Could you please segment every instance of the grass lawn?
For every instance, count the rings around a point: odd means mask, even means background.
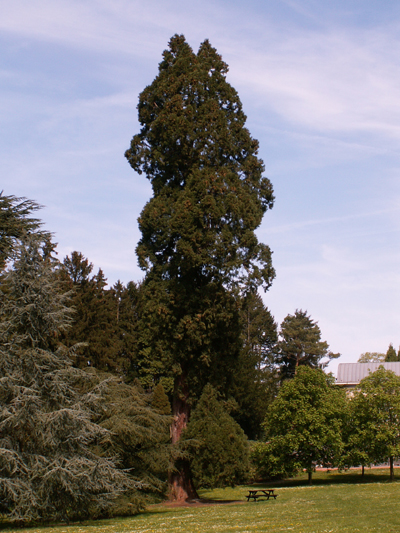
[[[201,497],[224,501],[240,500],[240,503],[227,503],[205,506],[176,508],[159,505],[152,507],[146,512],[134,517],[83,523],[78,525],[17,529],[21,533],[135,533],[168,532],[188,533],[195,532],[243,533],[264,532],[275,533],[285,531],[292,531],[297,533],[360,532],[400,532],[400,514],[397,509],[400,498],[400,480],[389,483],[387,470],[366,470],[366,476],[363,482],[359,473],[353,471],[344,474],[319,472],[314,475],[314,485],[308,486],[304,475],[290,481],[254,486],[256,488],[275,488],[278,495],[276,500],[252,502],[244,501],[249,487],[239,487],[201,491]]]

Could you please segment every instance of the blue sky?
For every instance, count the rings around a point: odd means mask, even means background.
[[[28,197],[44,205],[41,216],[55,236],[61,258],[75,249],[82,252],[97,268],[101,267],[110,283],[142,279],[134,251],[139,237],[136,219],[151,193],[146,177],[135,174],[123,156],[132,136],[139,131],[136,107],[139,93],[154,79],[162,53],[173,33],[183,33],[194,50],[207,37],[230,66],[228,81],[237,89],[248,117],[247,127],[260,144],[260,153],[277,196],[273,210],[267,213],[258,232],[260,239],[271,246],[277,276],[270,291],[262,296],[278,322],[297,308],[307,310],[318,323],[332,350],[343,354],[338,362],[355,362],[363,351],[385,351],[391,341],[397,349],[400,342],[400,180],[400,3],[388,1],[348,0],[193,1],[125,0],[0,0],[0,118],[0,159],[3,167],[0,187],[5,193]],[[335,372],[337,361],[329,367]]]

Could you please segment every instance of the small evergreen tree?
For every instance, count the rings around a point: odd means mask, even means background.
[[[219,401],[215,390],[208,384],[205,388],[197,405],[193,412],[187,430],[184,434],[183,444],[191,453],[191,467],[195,482],[199,486],[212,488],[238,484],[246,480],[249,469],[249,452],[247,439],[243,431],[224,408],[223,403]]]
[[[153,391],[152,408],[161,414],[167,415],[171,415],[171,406],[167,395],[161,382],[159,382],[156,386]]]
[[[398,361],[398,357],[392,343],[391,342],[386,353],[385,360],[385,362],[394,362]]]
[[[281,324],[279,335],[280,339],[277,345],[277,352],[276,361],[280,368],[280,375],[281,379],[293,378],[297,373],[299,366],[304,365],[314,368],[324,368],[329,363],[330,359],[340,357],[339,353],[335,354],[328,350],[329,347],[327,341],[321,341],[321,332],[317,323],[308,315],[306,311],[296,310],[294,315],[288,315]]]
[[[100,444],[109,437],[109,432],[91,420],[94,407],[101,398],[96,390],[87,395],[82,395],[79,390],[87,386],[88,374],[71,367],[70,352],[58,342],[59,334],[67,329],[71,321],[71,310],[66,307],[68,295],[59,293],[60,283],[55,273],[55,264],[43,251],[48,247],[37,235],[23,240],[14,253],[12,268],[2,276],[0,298],[0,504],[0,511],[14,521],[25,522],[40,520],[70,520],[107,513],[116,497],[134,485],[125,473],[119,470],[111,459],[98,457],[90,447],[95,444]]]

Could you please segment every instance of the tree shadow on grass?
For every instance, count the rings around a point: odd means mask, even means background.
[[[334,471],[328,472],[314,472],[311,486],[319,486],[341,484],[361,484],[384,483],[390,483],[389,470],[387,469],[372,470],[368,469],[362,477],[361,470],[354,470],[343,472]],[[265,482],[254,483],[251,487],[259,488],[298,487],[309,486],[308,479],[306,474],[301,474],[295,478]],[[400,476],[394,478],[394,482],[400,482]]]

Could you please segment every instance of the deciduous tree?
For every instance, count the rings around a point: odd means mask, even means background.
[[[357,362],[359,363],[378,362],[384,362],[385,360],[385,355],[384,353],[376,352],[366,352],[361,354]]]
[[[272,450],[273,456],[278,458],[277,462],[285,465],[284,470],[294,471],[301,468],[306,469],[310,485],[312,480],[312,473],[316,464],[331,466],[338,462],[343,448],[342,433],[343,422],[346,410],[345,401],[345,393],[334,386],[332,377],[326,375],[322,370],[301,366],[294,378],[284,382],[276,399],[271,406],[265,422],[266,440],[270,442],[269,454]],[[275,471],[281,470],[275,465]]]
[[[226,81],[227,65],[206,39],[196,55],[182,36],[175,35],[163,55],[156,78],[140,95],[138,108],[141,132],[134,136],[125,155],[134,170],[145,173],[153,188],[153,195],[138,218],[142,236],[137,248],[140,267],[146,271],[139,343],[142,376],[148,376],[149,381],[168,375],[174,376],[172,442],[177,443],[188,422],[193,391],[200,393],[207,381],[223,387],[229,378],[231,363],[240,351],[239,305],[234,290],[243,289],[268,288],[274,276],[269,247],[258,242],[255,231],[267,209],[273,206],[272,184],[263,175],[263,163],[258,157],[258,143],[250,135],[245,126],[246,117],[237,93]],[[170,479],[171,498],[186,499],[196,495],[184,460]]]
[[[394,470],[393,466],[394,458],[400,456],[400,377],[393,372],[381,367],[360,382],[359,388],[351,399],[352,412],[353,414],[355,439],[357,447],[364,454],[366,463],[383,462],[389,460],[391,481],[394,477]]]

